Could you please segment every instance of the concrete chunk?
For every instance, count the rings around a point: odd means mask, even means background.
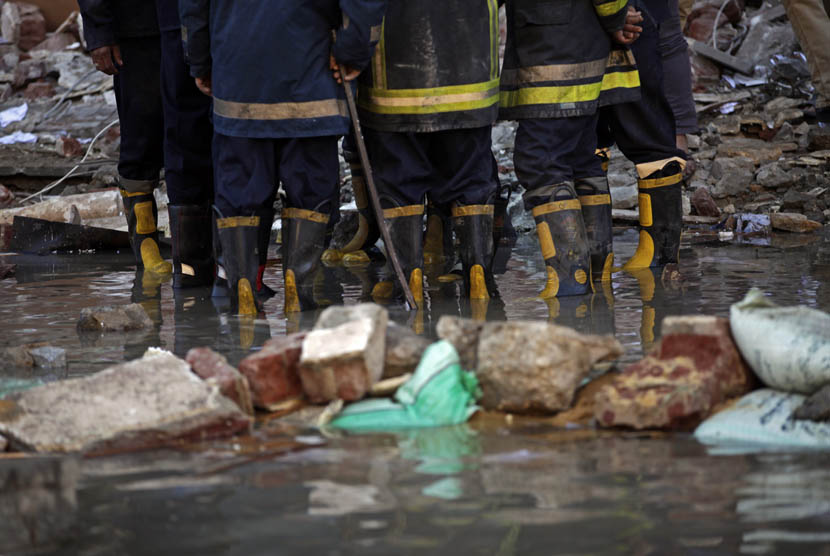
[[[186,356],[186,360],[190,365],[193,372],[202,379],[216,384],[222,394],[235,403],[241,410],[250,415],[254,414],[248,380],[229,364],[224,356],[207,347],[190,348]]]
[[[251,388],[253,404],[257,407],[271,411],[275,410],[290,400],[298,400],[304,396],[298,368],[303,343],[306,333],[297,333],[288,336],[273,338],[265,343],[261,350],[243,359],[239,364],[239,371],[246,377]]]
[[[77,326],[78,330],[84,332],[121,332],[153,328],[153,322],[140,304],[133,303],[128,305],[118,306],[103,306],[84,308],[81,313]]]

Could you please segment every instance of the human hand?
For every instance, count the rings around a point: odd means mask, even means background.
[[[620,44],[630,44],[637,40],[642,32],[642,27],[637,25],[643,21],[643,17],[641,12],[630,6],[628,6],[625,22],[622,31],[622,38],[628,42],[623,42]],[[615,40],[619,42],[616,37],[615,35]]]
[[[336,80],[338,84],[342,84],[344,79],[347,81],[352,81],[360,75],[361,71],[344,64],[343,67],[345,75],[341,77],[340,66],[332,54],[330,56],[330,68],[332,71],[334,79]]]
[[[196,87],[204,94],[212,97],[212,75],[208,75],[204,77],[196,77],[195,80]]]
[[[91,56],[96,69],[108,75],[115,75],[119,73],[119,68],[124,65],[121,55],[120,49],[118,45],[110,45],[97,48],[91,51]]]

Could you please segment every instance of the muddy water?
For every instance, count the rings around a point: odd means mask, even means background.
[[[709,451],[688,436],[623,435],[551,428],[544,421],[479,417],[466,426],[405,434],[330,438],[304,426],[301,416],[290,420],[261,423],[255,438],[204,446],[189,452],[164,451],[83,461],[73,538],[60,546],[36,544],[38,553],[99,554],[412,554],[830,554],[830,455],[819,453],[729,453]],[[236,361],[269,337],[310,325],[315,315],[286,320],[281,313],[281,294],[266,304],[265,318],[243,322],[211,304],[207,291],[175,296],[168,285],[141,279],[124,255],[2,256],[19,265],[16,279],[0,281],[0,346],[45,341],[67,349],[67,371],[24,372],[0,366],[0,393],[59,378],[83,375],[139,355],[151,344],[182,354],[195,345],[211,345]],[[686,313],[727,314],[729,305],[753,285],[766,290],[781,304],[802,304],[830,311],[830,236],[784,236],[744,243],[721,243],[708,234],[689,233],[682,246],[681,281],[665,282],[651,274],[616,275],[611,288],[601,288],[593,295],[547,303],[535,298],[545,276],[533,236],[520,238],[497,278],[501,298],[486,306],[487,319],[543,319],[597,333],[615,333],[626,348],[626,361],[637,360],[659,334],[659,323],[665,315]],[[93,337],[77,335],[74,324],[82,307],[94,304],[126,303],[132,299],[145,305],[157,326],[140,334]],[[432,336],[440,314],[482,314],[458,296],[459,284],[438,282],[439,269],[431,269],[428,306],[417,314],[390,307],[394,319]],[[376,270],[329,268],[317,286],[321,296],[353,302],[365,298]],[[634,251],[637,235],[629,229],[614,238],[621,261]],[[265,280],[278,291],[281,280],[276,249]]]

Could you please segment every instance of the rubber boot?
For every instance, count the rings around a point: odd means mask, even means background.
[[[566,182],[532,192],[525,201],[540,197],[548,201],[536,206],[531,210],[537,225],[537,232],[547,272],[547,282],[539,297],[545,298],[585,294],[592,291],[590,259],[590,252],[580,204],[572,183]]]
[[[492,204],[481,205],[456,205],[452,210],[454,225],[458,233],[466,295],[472,300],[487,300],[495,293],[492,266],[494,249],[493,240],[494,208]]]
[[[211,228],[213,240],[213,249],[215,264],[215,273],[213,286],[211,295],[217,308],[222,307],[227,307],[230,296],[230,289],[227,278],[227,273],[225,269],[225,263],[222,251],[222,245],[219,239],[217,224],[218,216],[214,213],[212,216],[212,224]]]
[[[575,180],[575,188],[579,197],[591,257],[592,279],[610,282],[614,263],[613,244],[612,207],[607,176],[588,177]]]
[[[427,221],[423,244],[423,265],[444,264],[447,269],[451,268],[454,261],[454,248],[452,234],[451,212],[449,207],[441,206],[429,202],[427,206]]]
[[[130,192],[122,188],[121,192],[131,245],[135,256],[137,266],[148,272],[159,274],[170,274],[172,270],[172,265],[161,257],[157,227],[158,213],[157,205],[152,190],[148,192]]]
[[[172,241],[173,273],[173,288],[177,289],[197,287],[210,285],[214,279],[215,265],[212,252],[212,219],[209,205],[169,205],[168,209]]]
[[[639,218],[640,229],[638,246],[632,258],[623,266],[623,270],[630,271],[652,267],[657,267],[672,263],[677,263],[682,229],[682,194],[681,189],[683,168],[679,162],[671,161],[661,169],[638,180]]]
[[[389,208],[384,210],[384,218],[388,227],[390,236],[399,259],[403,272],[416,303],[420,305],[423,301],[423,220],[424,206],[419,204]],[[397,285],[397,280],[393,275],[392,278],[377,283],[372,290],[372,297],[376,300],[388,300],[402,293]],[[393,273],[390,260],[388,264],[390,273]]]
[[[268,251],[270,245],[271,231],[274,219],[274,210],[272,208],[260,213],[260,221],[258,235],[258,252],[259,256],[258,263],[258,269],[255,294],[261,303],[276,295],[275,291],[264,283],[263,278],[267,263]]]
[[[518,235],[513,225],[508,210],[511,191],[508,186],[501,187],[494,201],[493,241],[495,246],[504,245],[508,245],[516,242]]]
[[[238,315],[256,315],[260,308],[254,293],[258,272],[258,239],[260,218],[257,216],[239,217],[217,218],[216,222],[218,234],[221,245],[224,270],[227,274],[227,279],[231,304],[236,303]]]
[[[309,310],[317,307],[313,294],[315,274],[325,247],[326,229],[330,216],[324,213],[311,210],[295,208],[284,208],[282,212],[283,223],[282,230],[282,254],[285,285],[285,314]]]

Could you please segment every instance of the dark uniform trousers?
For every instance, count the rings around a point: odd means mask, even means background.
[[[430,132],[386,132],[365,128],[364,134],[383,208],[422,204],[428,194],[431,201],[441,206],[455,202],[465,205],[478,205],[492,202],[498,184],[493,175],[493,157],[491,149],[491,126]]]
[[[328,214],[332,200],[336,198],[339,181],[339,165],[337,153],[338,136],[275,139],[234,137],[216,133],[213,140],[214,164],[216,179],[216,206],[223,217],[260,215],[262,211],[271,209],[281,181],[287,197],[286,203],[288,207],[305,209]]]

